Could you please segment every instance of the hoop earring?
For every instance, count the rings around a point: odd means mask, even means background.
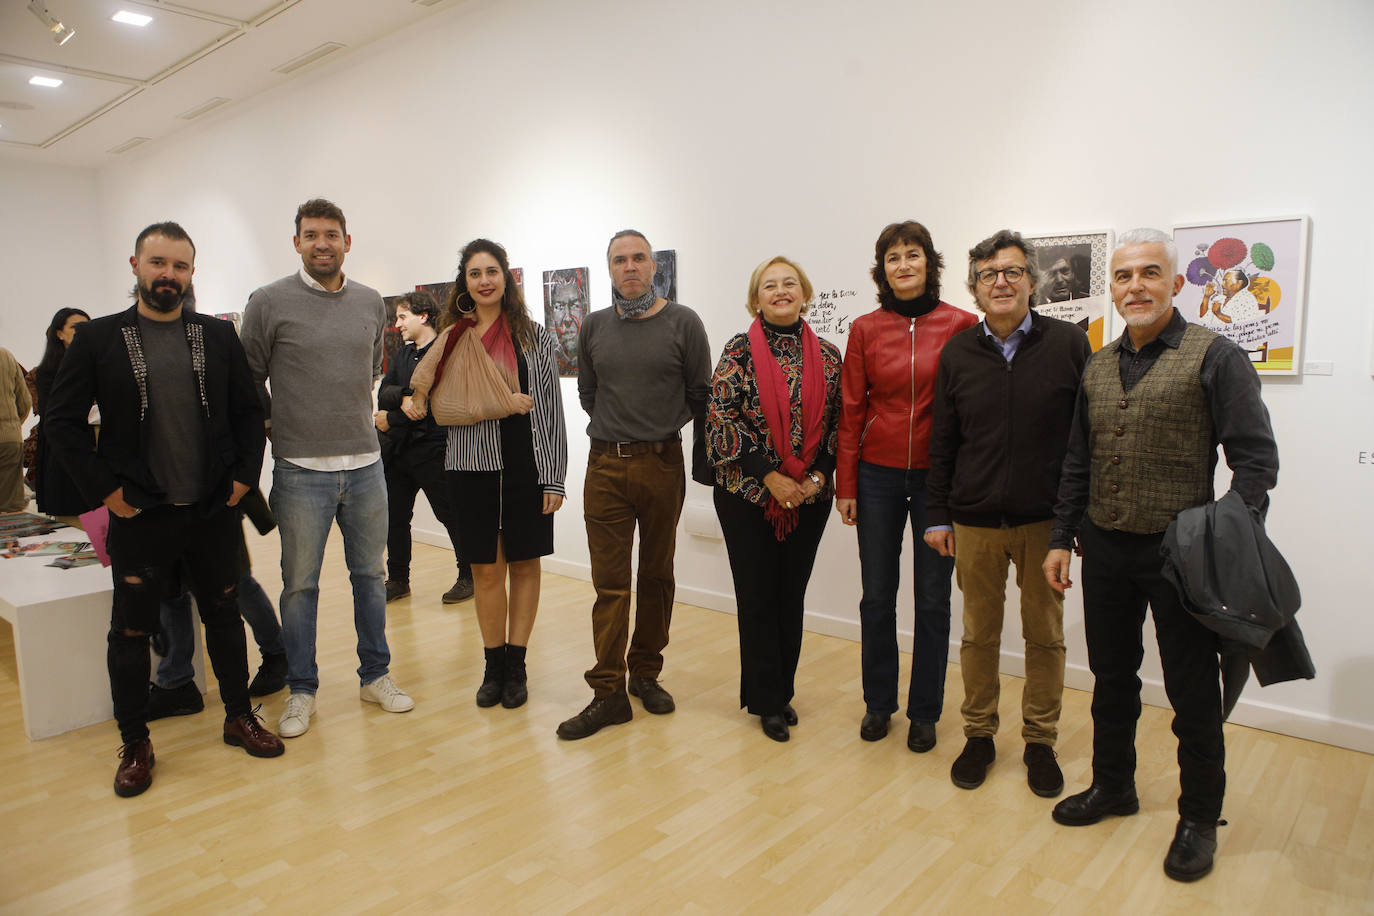
[[[455,302],[459,312],[465,314],[472,314],[475,310],[475,302],[466,290],[456,297]],[[466,299],[466,305],[463,304]]]

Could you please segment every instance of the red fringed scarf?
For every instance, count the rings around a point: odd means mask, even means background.
[[[518,376],[518,366],[512,338],[504,313],[503,312],[482,336],[483,347],[502,373],[513,392],[520,391]]]
[[[768,434],[782,462],[780,472],[799,482],[804,478],[819,448],[825,399],[825,378],[819,339],[805,321],[801,321],[802,355],[801,401],[803,436],[801,457],[793,455],[790,431],[792,404],[786,375],[768,346],[761,316],[755,320],[749,331],[750,353]],[[776,539],[781,541],[797,526],[798,508],[786,509],[769,494],[764,516],[773,524]]]

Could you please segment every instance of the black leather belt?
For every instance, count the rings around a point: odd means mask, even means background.
[[[681,440],[676,438],[667,440],[648,442],[612,442],[591,438],[589,453],[596,454],[612,454],[621,458],[625,458],[652,453],[659,454],[676,447],[680,447]]]

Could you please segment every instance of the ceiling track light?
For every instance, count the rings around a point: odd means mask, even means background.
[[[58,18],[51,14],[43,0],[30,0],[27,7],[52,35],[54,42],[60,46],[63,45],[76,35],[75,29],[67,26]]]

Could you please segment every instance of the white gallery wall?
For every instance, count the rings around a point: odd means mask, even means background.
[[[1249,690],[1234,720],[1374,752],[1374,629],[1368,571],[1374,503],[1374,401],[1370,284],[1358,280],[1374,260],[1367,215],[1374,193],[1367,160],[1374,145],[1374,7],[1363,0],[1319,0],[1302,8],[1241,2],[1122,4],[1070,2],[955,4],[902,0],[856,3],[473,0],[93,173],[71,171],[59,213],[39,194],[9,195],[45,174],[26,164],[0,160],[0,266],[29,293],[4,309],[3,341],[32,360],[46,320],[69,292],[100,313],[127,302],[129,250],[137,230],[156,219],[179,219],[198,243],[196,285],[202,311],[239,311],[254,287],[300,267],[290,239],[295,205],[325,195],[345,208],[353,241],[345,272],[387,294],[452,277],[459,247],[478,234],[501,241],[525,273],[525,295],[542,321],[541,271],[589,266],[594,309],[609,301],[603,249],[612,232],[631,225],[678,254],[680,299],[701,312],[715,349],[746,324],[744,289],[752,265],[780,251],[802,262],[819,289],[856,292],[842,300],[851,315],[872,308],[872,242],[884,223],[912,217],[927,223],[946,259],[944,298],[971,308],[962,284],[969,246],[1002,226],[1040,234],[1301,214],[1312,217],[1304,358],[1331,364],[1331,374],[1264,379],[1283,462],[1268,525],[1304,585],[1302,623],[1320,673],[1316,681]],[[810,628],[857,639],[858,568],[854,532],[831,521],[807,599]],[[554,571],[586,576],[580,493],[587,446],[573,379],[563,382],[572,449],[568,502],[557,518]],[[703,606],[734,609],[723,542],[679,529],[678,597]],[[1079,595],[1065,607],[1071,686],[1089,687]],[[1005,670],[1020,673],[1019,626],[1013,609],[1004,641]],[[689,484],[687,514],[710,525],[710,490]],[[1164,703],[1153,649],[1144,673],[1148,701]],[[957,658],[960,606],[956,588],[952,656]],[[910,589],[903,584],[904,630],[910,631]]]
[[[109,288],[104,231],[100,223],[101,213],[96,171],[54,166],[18,160],[0,160],[0,276],[4,277],[4,304],[0,308],[0,345],[10,350],[25,368],[35,367],[42,355],[47,324],[57,310],[68,305],[84,308],[93,315],[110,311],[127,301],[119,287]]]

